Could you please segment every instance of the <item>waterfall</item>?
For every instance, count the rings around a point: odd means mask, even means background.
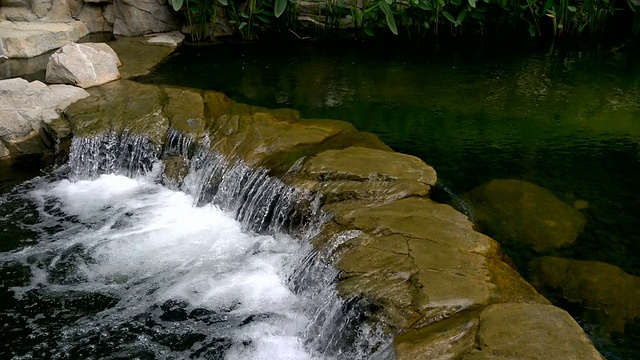
[[[302,244],[297,254],[291,257],[283,270],[288,287],[307,304],[304,312],[310,320],[303,332],[305,344],[315,358],[358,359],[392,359],[394,355],[390,343],[390,337],[368,323],[369,305],[364,299],[340,299],[335,285],[339,274],[332,264],[338,244],[357,236],[351,233],[338,234],[331,239],[331,244],[321,252],[314,249],[310,244],[329,217],[321,209],[320,197],[316,194],[287,185],[280,180],[269,175],[266,169],[248,167],[241,159],[229,159],[213,149],[206,134],[200,140],[170,128],[163,150],[141,136],[108,134],[92,138],[75,138],[72,142],[69,166],[74,179],[95,178],[101,174],[111,173],[135,176],[150,174],[160,159],[171,157],[178,158],[187,170],[183,181],[173,181],[158,173],[155,180],[192,196],[194,206],[205,206],[214,205],[225,211],[240,222],[243,230],[250,233],[275,235],[283,233],[296,237]]]

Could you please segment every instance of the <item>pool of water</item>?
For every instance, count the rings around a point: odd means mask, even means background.
[[[299,110],[305,118],[333,118],[352,122],[357,128],[375,133],[395,150],[419,156],[438,171],[440,188],[456,196],[496,178],[522,179],[549,189],[560,199],[570,204],[583,199],[589,206],[581,211],[588,222],[575,244],[546,254],[568,258],[601,261],[616,265],[631,274],[640,275],[640,219],[637,185],[640,181],[640,64],[637,43],[622,41],[611,45],[579,44],[572,47],[521,42],[468,43],[461,41],[456,43],[413,46],[347,43],[322,45],[224,44],[206,47],[183,47],[150,75],[139,81],[176,85],[221,91],[238,101],[269,107],[288,107]],[[613,343],[604,342],[597,345],[609,358],[639,358],[640,350],[633,340],[638,334],[632,323],[626,334]],[[505,246],[508,253],[522,269],[533,255],[529,252]],[[581,309],[566,307],[579,319]],[[582,323],[588,328],[599,325]]]

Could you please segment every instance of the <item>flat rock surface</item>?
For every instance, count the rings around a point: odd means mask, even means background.
[[[28,58],[36,56],[61,47],[74,42],[89,33],[84,23],[77,21],[66,23],[15,22],[7,21],[0,21],[0,54],[3,54],[10,59],[15,58]]]
[[[168,56],[176,47],[170,46],[146,43],[146,36],[139,38],[123,38],[107,43],[117,54],[122,64],[119,70],[122,78],[125,79],[148,74],[150,70]]]

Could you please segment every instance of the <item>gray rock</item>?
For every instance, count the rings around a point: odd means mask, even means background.
[[[0,21],[0,52],[6,55],[9,59],[18,58],[28,58],[36,56],[61,47],[74,42],[89,33],[84,23],[77,21],[66,23],[18,22]]]
[[[164,45],[168,46],[175,47],[179,46],[184,41],[185,37],[182,33],[178,31],[173,32],[154,34],[150,35],[147,41],[147,43],[151,44]]]
[[[73,43],[63,47],[51,55],[46,71],[46,81],[49,83],[58,83],[75,85],[86,88],[106,83],[121,78],[117,68],[117,55],[114,59],[114,53],[106,51],[90,45]]]
[[[51,144],[43,133],[43,125],[51,122],[60,119],[60,112],[72,103],[89,95],[85,90],[76,87],[65,85],[48,86],[38,81],[29,82],[19,78],[0,80],[0,141],[5,149],[4,153],[10,152],[12,155],[35,154],[44,152]]]
[[[166,0],[116,0],[114,3],[114,13],[115,17],[114,24],[114,35],[132,36],[173,31],[179,29],[178,13],[172,9]]]
[[[86,25],[88,30],[92,33],[97,32],[108,32],[113,30],[112,25],[109,24],[105,18],[102,6],[94,4],[85,4],[80,11],[77,17],[78,20],[82,21]]]
[[[122,64],[117,54],[108,44],[104,43],[82,43],[82,45],[91,47],[95,49],[96,50],[104,52],[110,55],[113,59],[113,60],[119,68]]]
[[[16,7],[0,7],[0,21],[4,20],[11,21],[24,22],[28,22],[37,21],[38,17],[28,8]],[[2,36],[2,32],[0,30],[0,36]]]
[[[16,7],[29,8],[30,6],[30,1],[28,0],[3,0],[1,1],[0,2],[0,6],[5,7]]]
[[[10,154],[8,150],[0,140],[0,159],[4,158],[9,156]]]
[[[112,28],[113,28],[114,23],[115,19],[114,10],[114,5],[112,4],[108,4],[104,7],[103,12],[103,16],[108,25]]]

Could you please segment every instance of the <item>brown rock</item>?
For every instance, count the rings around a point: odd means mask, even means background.
[[[464,360],[473,359],[513,359],[578,360],[599,360],[603,359],[584,332],[568,313],[554,306],[541,304],[505,303],[488,306],[480,315],[480,324],[477,336],[481,354],[475,353],[463,357]]]
[[[616,266],[596,261],[588,261],[572,260],[554,257],[542,257],[531,261],[529,268],[529,276],[532,284],[542,292],[551,289],[569,302],[580,304],[585,310],[584,318],[601,324],[605,332],[623,332],[625,324],[634,320],[640,318],[640,278],[626,273]]]

